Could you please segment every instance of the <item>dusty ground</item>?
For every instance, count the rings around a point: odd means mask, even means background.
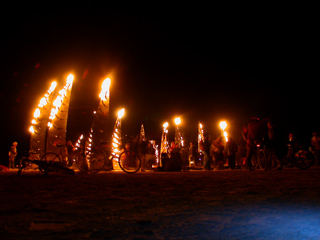
[[[85,174],[78,172],[74,176],[52,173],[46,178],[38,172],[29,170],[18,176],[16,171],[0,172],[1,205],[0,216],[0,239],[292,239],[320,239],[320,169],[299,170],[294,168],[281,171],[211,171],[160,172],[140,172],[132,175],[121,172],[103,172],[96,174]]]

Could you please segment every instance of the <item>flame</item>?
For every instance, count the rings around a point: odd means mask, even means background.
[[[116,134],[118,133],[114,133],[114,138],[118,138],[117,139],[120,137]]]
[[[120,144],[120,143],[116,137],[113,138],[114,143],[119,144]]]
[[[121,119],[123,117],[124,113],[125,108],[124,110],[124,108],[122,109],[118,112],[118,118]]]
[[[47,99],[48,98],[44,97],[43,98],[42,97],[38,106],[40,107],[40,108],[46,105],[47,103]]]
[[[224,131],[226,129],[227,125],[226,121],[222,121],[221,123],[220,121],[220,128]]]
[[[29,129],[29,132],[33,134],[35,131],[33,126],[32,125]]]
[[[63,100],[66,96],[67,95],[67,91],[71,88],[74,78],[74,77],[71,73],[67,78],[67,82],[63,89],[62,88],[59,92],[59,94],[57,97],[53,102],[53,104],[54,108],[52,108],[50,114],[49,119],[51,120],[55,119],[56,116],[62,104]],[[54,83],[53,81],[52,85],[56,85],[55,81]],[[47,125],[50,127],[53,125],[49,126],[49,124]]]
[[[178,125],[182,122],[181,121],[180,117],[177,118],[176,117],[174,121],[176,125]]]
[[[40,114],[40,110],[41,109],[37,108],[34,113],[34,118],[39,118]]]
[[[228,142],[228,135],[226,131],[224,131],[223,134],[225,138],[226,142]]]
[[[111,84],[111,80],[108,78],[106,78],[103,82],[101,87],[101,91],[99,95],[99,96],[103,102],[104,101],[108,99],[107,98],[109,97],[109,89]]]
[[[169,125],[167,121],[166,123],[163,124],[163,127],[166,129],[168,126]]]
[[[57,82],[53,81],[48,91],[49,94],[54,91],[57,85]]]
[[[54,101],[53,104],[54,107],[59,108],[61,106],[63,98],[62,100],[62,98],[60,94]]]
[[[65,96],[66,94],[66,89],[64,87],[63,89],[59,91],[60,96]]]
[[[57,82],[53,81],[51,84],[50,88],[48,89],[47,93],[45,93],[44,97],[41,98],[37,108],[34,113],[34,119],[30,122],[34,125],[38,124],[37,123],[36,119],[40,117],[41,113],[40,108],[42,108],[46,106],[48,104],[49,98],[51,94],[55,89],[57,85]],[[29,130],[31,134],[35,133],[34,127],[32,125],[29,129]],[[51,125],[48,123],[49,128],[53,125]]]
[[[67,85],[72,85],[74,78],[75,77],[71,74],[69,74],[67,78]]]

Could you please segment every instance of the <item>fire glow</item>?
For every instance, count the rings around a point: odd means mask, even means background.
[[[109,95],[110,95],[109,89],[111,84],[111,80],[108,78],[106,78],[103,82],[101,87],[101,91],[99,95],[99,96],[102,101],[107,101],[105,100],[109,99]]]
[[[221,123],[219,124],[222,131],[222,135],[225,139],[226,142],[228,142],[228,135],[226,131],[224,130],[227,128],[227,124],[226,121],[221,121],[223,122],[219,122]]]
[[[117,158],[118,160],[120,153],[120,148],[119,150],[121,143],[121,119],[124,115],[124,113],[125,109],[123,107],[118,113],[118,117],[115,124],[114,129],[112,140],[112,154],[116,160]]]
[[[34,126],[37,125],[38,121],[37,121],[41,115],[41,109],[46,107],[49,101],[49,98],[54,91],[57,85],[57,82],[53,81],[50,87],[44,96],[44,97],[41,98],[38,105],[38,109],[37,107],[33,115],[34,118],[31,120],[32,126],[30,126],[29,131],[31,134],[35,133],[35,129]]]
[[[52,123],[53,120],[57,117],[58,117],[57,114],[60,108],[64,98],[65,98],[68,90],[69,92],[72,87],[72,85],[74,78],[74,77],[71,73],[67,78],[67,82],[63,89],[59,91],[59,94],[55,100],[54,99],[53,106],[54,106],[51,110],[49,118],[48,125],[49,129],[53,126]]]

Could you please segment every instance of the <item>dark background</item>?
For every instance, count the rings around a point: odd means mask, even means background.
[[[3,42],[1,46],[1,70],[2,74],[0,95],[2,115],[1,140],[2,150],[0,159],[2,164],[6,164],[8,151],[13,141],[18,141],[18,152],[27,151],[29,138],[28,130],[33,112],[42,96],[47,90],[52,80],[58,81],[58,89],[62,88],[69,73],[73,73],[75,77],[70,104],[67,136],[68,140],[76,141],[80,134],[89,132],[92,121],[92,113],[98,106],[101,83],[107,77],[111,77],[110,100],[110,125],[113,126],[118,110],[123,107],[127,110],[123,121],[123,132],[129,136],[139,134],[140,125],[144,124],[147,137],[160,140],[163,122],[168,121],[170,134],[174,132],[173,119],[179,115],[182,119],[181,130],[187,141],[196,141],[198,121],[203,122],[206,132],[215,136],[220,134],[218,122],[225,119],[229,124],[228,133],[238,141],[241,140],[242,126],[246,125],[251,117],[273,117],[289,132],[295,133],[300,140],[308,143],[312,133],[319,130],[318,121],[318,77],[316,73],[318,55],[316,45],[317,40],[312,13],[292,11],[279,7],[271,9],[258,8],[250,13],[235,10],[231,12],[225,9],[206,12],[199,11],[182,14],[175,13],[154,16],[114,14],[98,12],[78,12],[54,14],[34,14],[15,17],[2,21]]]

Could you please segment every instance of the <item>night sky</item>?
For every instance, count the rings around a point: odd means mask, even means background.
[[[47,90],[52,80],[58,80],[58,89],[62,88],[69,72],[75,75],[70,105],[67,137],[73,141],[77,140],[78,136],[89,131],[92,121],[92,113],[98,106],[101,83],[107,77],[111,77],[110,121],[113,126],[117,111],[123,107],[127,110],[123,121],[123,132],[131,136],[139,133],[140,125],[144,124],[147,137],[160,139],[163,122],[169,121],[169,130],[173,133],[173,120],[177,115],[182,118],[181,130],[187,141],[196,141],[197,125],[199,120],[204,123],[205,131],[213,135],[219,134],[218,124],[220,120],[228,120],[230,134],[238,140],[242,126],[246,125],[251,117],[272,117],[277,120],[289,131],[296,133],[299,137],[310,139],[313,131],[318,131],[318,77],[315,73],[318,56],[315,48],[316,32],[311,26],[312,20],[299,15],[276,12],[260,15],[259,11],[255,14],[222,15],[208,14],[151,17],[130,17],[75,13],[70,16],[33,16],[2,23],[2,32],[5,37],[1,47],[1,67],[2,77],[0,94],[3,126],[1,130],[3,151],[1,161],[5,158],[12,141],[18,141],[21,152],[28,144],[28,130],[33,112],[39,100]]]

